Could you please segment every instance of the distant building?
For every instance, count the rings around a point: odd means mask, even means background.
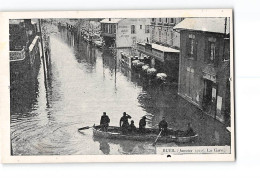
[[[152,18],[151,21],[151,42],[153,43],[162,44],[162,45],[177,49],[181,48],[180,47],[180,35],[173,27],[182,21],[185,18]]]
[[[179,95],[201,108],[205,112],[223,122],[229,123],[230,117],[230,80],[229,82],[230,74],[230,41],[229,37],[230,29],[229,18],[187,18],[174,27],[176,30],[180,30],[180,57],[179,82],[178,91]]]
[[[149,56],[151,60],[150,66],[154,68],[161,73],[166,73],[173,81],[177,82],[179,73],[179,60],[180,38],[180,33],[175,30],[174,26],[183,20],[183,18],[152,18],[150,26],[150,40],[145,43],[137,43],[137,49],[139,52],[139,57],[143,59],[143,56]]]
[[[29,19],[19,20],[21,19],[13,19],[9,21],[9,35],[10,51],[15,51],[24,49],[22,48],[24,47],[28,47],[28,46],[33,40],[34,39],[38,29],[37,28],[37,24]]]
[[[21,19],[11,19],[13,20],[9,20],[9,45],[10,67],[10,80],[11,84],[17,83],[19,80],[19,82],[29,80],[27,77],[30,77],[29,71],[35,71],[37,65],[38,68],[40,62],[39,41],[38,31],[38,27],[37,24],[29,19],[19,20]]]
[[[115,44],[117,48],[128,48],[133,47],[135,46],[137,42],[145,42],[150,40],[149,25],[150,27],[150,19],[144,18],[127,18],[119,19],[110,18],[100,21],[101,25],[101,36],[104,38],[106,45],[111,46],[109,45]]]

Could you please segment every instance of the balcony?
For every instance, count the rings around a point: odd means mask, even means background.
[[[25,52],[24,47],[22,50],[18,51],[11,51],[9,52],[10,56],[10,61],[21,61],[25,59]]]
[[[106,37],[111,37],[115,38],[116,37],[116,33],[113,33],[101,32],[101,36]]]

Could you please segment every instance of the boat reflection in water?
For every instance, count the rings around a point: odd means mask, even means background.
[[[101,138],[94,136],[93,135],[93,140],[99,142],[100,146],[99,150],[100,149],[104,154],[112,154],[110,148],[114,148],[113,147],[115,144],[117,147],[118,153],[123,154],[127,154],[131,155],[136,154],[155,154],[155,147],[151,145],[153,144],[150,142],[142,142],[127,140],[108,139]],[[109,146],[112,145],[111,147]]]

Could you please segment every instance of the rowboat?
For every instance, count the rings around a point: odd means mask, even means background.
[[[151,128],[147,128],[145,129],[145,133],[140,133],[138,128],[136,132],[127,134],[122,134],[120,127],[113,126],[109,126],[107,131],[102,131],[100,126],[94,126],[92,127],[93,131],[93,136],[96,137],[112,139],[128,140],[141,141],[150,141],[154,142],[158,136],[159,132],[158,129]],[[161,136],[160,135],[156,142],[168,143],[172,142],[181,143],[186,143],[190,142],[194,140],[198,137],[198,133],[191,136],[186,136],[184,131],[175,131],[171,129],[168,129],[168,135],[166,136]],[[79,129],[79,131],[81,131],[86,129],[88,128],[84,127]]]

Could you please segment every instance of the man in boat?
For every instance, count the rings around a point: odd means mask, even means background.
[[[139,130],[141,133],[145,133],[146,120],[146,116],[143,116],[139,122]]]
[[[195,135],[195,133],[191,126],[191,123],[188,123],[188,128],[184,133],[185,136],[191,136]]]
[[[120,128],[122,129],[122,133],[125,134],[127,134],[129,129],[129,124],[128,119],[131,119],[131,116],[125,113],[127,112],[124,112],[123,114],[123,115],[120,120]]]
[[[167,130],[168,126],[168,124],[166,120],[165,121],[165,116],[164,118],[163,116],[162,121],[159,122],[159,133],[160,131],[162,136],[166,136],[168,132],[168,128]]]
[[[131,119],[131,123],[129,127],[129,132],[134,133],[136,132],[136,126],[134,125],[134,121],[132,120]]]
[[[106,115],[106,112],[103,112],[103,116],[102,114],[100,122],[101,130],[103,131],[107,131],[108,129],[108,128],[110,121],[109,117]]]

